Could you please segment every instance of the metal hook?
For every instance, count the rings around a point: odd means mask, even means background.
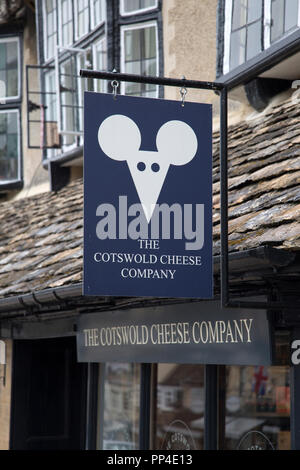
[[[113,89],[113,99],[116,100],[117,94],[117,89],[119,85],[119,82],[117,80],[113,80],[111,83],[111,85]]]
[[[187,95],[187,90],[185,86],[183,86],[183,88],[182,86],[180,90],[181,98],[181,106],[184,107],[185,103],[186,93]],[[185,80],[185,76],[182,76],[182,80]]]
[[[111,80],[111,85],[113,89],[113,99],[116,100],[117,94],[117,89],[119,85],[119,82],[117,80],[113,80],[112,82]],[[117,71],[114,67],[113,72],[114,73],[118,72]]]

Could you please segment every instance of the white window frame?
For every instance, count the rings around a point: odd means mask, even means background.
[[[6,104],[7,102],[16,101],[21,99],[21,62],[20,43],[20,39],[17,35],[13,37],[1,37],[0,39],[0,43],[15,42],[17,43],[17,70],[18,78],[17,90],[18,94],[14,96],[6,96],[0,97],[0,104]]]
[[[44,31],[43,38],[43,43],[44,61],[46,62],[52,60],[55,56],[55,46],[57,45],[58,37],[58,29],[57,18],[57,14],[55,14],[55,18],[56,36],[56,43],[54,46],[54,51],[53,55],[49,55],[48,39],[47,28],[47,22],[46,17],[47,19],[46,5],[46,1],[44,0],[42,4],[43,5],[43,9],[42,13],[43,17],[43,33]],[[57,11],[57,2],[58,1],[54,0],[53,1],[55,5],[55,11]]]
[[[83,38],[89,34],[90,33],[91,17],[91,4],[89,0],[88,2],[88,25],[85,25],[85,32],[81,35],[79,35],[78,29],[79,25],[78,20],[78,0],[75,0],[74,3],[74,20],[75,32],[74,37],[75,35],[75,41],[77,41]]]
[[[121,73],[125,73],[125,43],[124,39],[126,31],[140,29],[144,29],[155,26],[156,46],[156,76],[160,75],[159,74],[159,55],[158,32],[157,21],[151,21],[149,22],[145,22],[132,25],[126,25],[121,27],[120,38],[120,43],[121,55],[120,59]],[[126,84],[125,82],[121,82],[121,94],[125,94],[125,88]],[[156,90],[156,99],[159,95],[159,88],[157,85]]]
[[[264,3],[265,7],[264,8],[264,12],[266,19],[267,17],[266,23],[264,23],[264,27],[266,27],[264,41],[265,39],[265,50],[273,44],[275,44],[284,38],[288,36],[294,32],[296,30],[293,30],[286,32],[279,38],[271,43],[271,23],[272,17],[271,19],[272,11],[272,0],[265,0]],[[298,12],[297,27],[300,27],[300,0],[298,0]]]
[[[224,17],[224,43],[223,66],[223,73],[224,75],[230,72],[230,46],[231,38],[232,18],[233,0],[226,0],[225,6]],[[263,43],[263,47],[262,51],[268,49],[271,45],[276,43],[288,36],[294,32],[294,30],[286,33],[281,37],[277,40],[271,43],[271,10],[272,0],[264,0],[263,20],[264,26]],[[298,16],[297,27],[300,27],[300,0],[298,0]]]
[[[105,44],[106,62],[107,60],[107,39],[106,35],[103,35],[99,40],[92,44],[92,51],[93,65],[95,69],[97,66],[97,58],[96,60],[97,54],[97,50],[98,46],[102,45],[102,43],[106,43]],[[102,93],[107,93],[107,80],[103,80],[103,90],[99,91]],[[97,87],[96,84],[97,84],[99,80],[98,79],[94,79],[94,91],[97,91]],[[102,84],[101,87],[102,89]]]
[[[148,12],[157,8],[158,8],[158,0],[155,0],[155,4],[154,6],[138,9],[130,12],[126,12],[125,9],[125,0],[120,0],[120,12],[121,16],[129,16],[143,13]]]
[[[94,0],[90,0],[90,11],[91,19],[90,17],[91,26],[91,30],[93,30],[96,28],[97,28],[105,23],[106,23],[106,10],[107,6],[106,4],[106,0],[100,0],[103,4],[104,11],[104,15],[103,19],[100,23],[96,23],[95,18],[96,18],[94,6]]]
[[[71,38],[71,42],[67,44],[63,44],[63,43],[62,18],[63,14],[62,9],[62,5],[60,2],[60,6],[58,12],[59,30],[59,45],[63,47],[67,47],[72,45],[74,41],[73,42],[73,37]],[[68,4],[69,2],[69,8],[70,6],[72,11],[73,9],[72,0],[67,0]],[[74,17],[72,13],[72,26],[74,23]]]
[[[16,113],[17,115],[17,122],[18,142],[18,174],[16,179],[9,179],[1,181],[0,182],[0,188],[2,184],[12,183],[17,181],[21,181],[21,131],[20,114],[20,110],[16,108],[12,109],[0,109],[1,114],[6,113],[4,114],[11,113]]]

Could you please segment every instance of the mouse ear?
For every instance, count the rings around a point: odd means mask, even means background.
[[[99,146],[106,155],[112,159],[121,161],[127,159],[131,153],[136,152],[139,150],[141,143],[141,136],[139,128],[133,120],[123,115],[112,115],[104,120],[100,126],[98,132],[98,138]]]
[[[159,129],[156,141],[158,152],[165,155],[168,155],[169,163],[175,165],[184,165],[193,159],[197,151],[198,143],[195,133],[189,125],[181,121],[174,120],[166,123]]]

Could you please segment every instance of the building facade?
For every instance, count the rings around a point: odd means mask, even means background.
[[[299,254],[300,238],[299,205],[300,97],[296,82],[300,77],[300,6],[298,0],[185,0],[49,0],[21,1],[0,4],[0,227],[0,449],[153,449],[218,450],[259,449],[286,450],[300,448],[299,371],[297,349],[300,338],[299,317]],[[206,302],[194,299],[82,296],[84,92],[113,93],[113,82],[79,77],[80,69],[99,70],[217,82],[228,89],[228,192],[229,282],[230,308],[221,308],[220,241],[220,119],[219,96],[213,91],[187,89],[186,101],[213,104],[213,233],[214,299]],[[197,354],[189,363],[184,349],[175,347],[172,361],[168,355],[142,361],[133,347],[131,360],[99,355],[98,360],[82,360],[76,341],[82,332],[81,323],[91,317],[101,332],[102,320],[115,316],[121,317],[124,325],[136,315],[146,322],[157,315],[160,320],[156,325],[172,323],[172,316],[185,323],[197,316],[197,325],[209,325],[205,343],[239,347],[229,361],[225,349]],[[245,315],[252,315],[262,332],[273,347],[269,359],[251,363],[241,327]],[[181,100],[180,89],[141,83],[117,82],[117,93],[157,99]],[[215,315],[228,325],[226,331],[210,329]],[[154,340],[168,342],[171,336],[165,330]],[[87,342],[100,341],[92,336]]]

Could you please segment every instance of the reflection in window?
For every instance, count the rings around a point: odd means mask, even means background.
[[[271,15],[271,42],[273,42],[280,38],[286,33],[296,28],[298,24],[298,12],[299,0],[272,0]]]
[[[204,368],[200,365],[160,364],[157,367],[156,411],[154,421],[155,423],[153,431],[154,435],[153,440],[155,449],[174,450],[186,449],[184,450],[203,449],[204,419],[204,408],[205,404],[204,391]]]
[[[0,100],[12,98],[17,98],[19,93],[19,87],[18,83],[19,75],[19,43],[17,38],[6,38],[4,39],[0,39],[0,73],[1,91]]]
[[[44,47],[45,53],[45,58],[48,59],[54,56],[55,53],[57,29],[56,16],[56,0],[46,0],[44,6],[45,4],[45,49]]]
[[[104,397],[104,415],[103,438],[103,450],[133,450],[138,449],[139,443],[139,427],[140,383],[140,367],[138,364],[114,363],[106,363],[105,368]]]
[[[0,181],[3,182],[17,180],[19,177],[19,128],[18,118],[19,114],[18,111],[10,111],[0,111]]]
[[[232,23],[230,45],[230,70],[240,65],[253,57],[262,50],[262,0],[233,0],[232,19]]]
[[[76,0],[77,26],[77,35],[76,33],[77,38],[79,38],[88,33],[89,29],[89,0]]]
[[[128,14],[130,13],[148,9],[153,8],[157,6],[157,0],[122,0],[122,8],[123,14]]]
[[[78,104],[76,68],[76,57],[73,55],[62,64],[61,69],[61,99],[62,121],[63,129],[65,133],[64,138],[64,145],[70,145],[75,142],[75,137],[71,134],[77,131],[79,126],[79,111]]]
[[[257,366],[228,366],[226,370],[225,428],[225,436],[224,449],[244,449],[271,450],[290,449],[290,391],[289,366],[273,366],[269,367]]]
[[[157,74],[158,61],[157,52],[156,25],[153,24],[144,26],[130,27],[123,29],[123,42],[122,40],[123,56],[122,71],[129,74],[148,75],[153,76]],[[151,84],[125,83],[125,93],[128,95],[155,97],[157,96],[157,87]]]
[[[61,5],[61,7],[59,11],[61,12],[61,45],[63,46],[67,46],[73,43],[73,11],[72,2],[69,0],[62,0]]]
[[[99,25],[104,21],[105,21],[106,15],[106,0],[92,0],[92,20],[93,28],[97,27]]]
[[[102,38],[101,40],[94,45],[94,67],[96,70],[103,71],[107,70],[107,57],[106,42],[106,38]],[[94,91],[99,92],[106,92],[107,90],[107,81],[105,80],[94,79]]]

